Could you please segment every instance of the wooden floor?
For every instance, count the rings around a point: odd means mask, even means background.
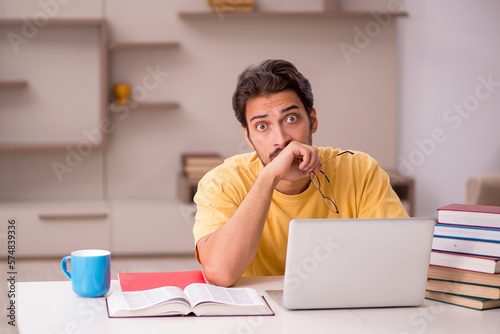
[[[201,268],[193,255],[181,256],[165,256],[143,257],[111,257],[111,279],[117,279],[117,273],[122,272],[147,272],[170,271],[179,271],[196,270]],[[56,258],[52,259],[16,259],[17,281],[21,282],[42,281],[63,281],[68,279],[63,273],[61,267],[61,259]]]

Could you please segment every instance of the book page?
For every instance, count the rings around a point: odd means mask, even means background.
[[[265,305],[265,303],[255,290],[250,288],[227,288],[204,284],[192,284],[185,288],[185,292],[193,308],[199,304],[207,302],[212,302],[224,304],[245,306],[252,305]]]
[[[120,304],[120,309],[127,310],[131,310],[144,309],[167,301],[189,303],[182,289],[172,286],[142,291],[126,292],[117,292],[113,293],[113,296],[118,296],[117,300]]]

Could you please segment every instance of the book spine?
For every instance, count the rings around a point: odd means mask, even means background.
[[[473,284],[469,283],[448,281],[443,280],[429,279],[427,283],[426,289],[430,291],[436,291],[445,293],[449,293],[462,295],[480,298],[495,299],[500,299],[500,288],[477,284]]]
[[[453,204],[446,205],[437,209],[439,213],[439,211],[447,211],[464,212],[479,213],[500,214],[500,207],[498,206],[492,206],[472,204],[462,204],[455,203]]]
[[[460,282],[472,283],[484,285],[495,286],[500,287],[500,274],[493,274],[476,272],[470,271],[451,268],[440,267],[431,265],[428,272],[428,278]]]
[[[472,236],[462,236],[453,234],[449,234],[445,232],[443,233],[439,231],[435,232],[434,236],[436,237],[447,238],[465,240],[478,241],[485,242],[500,243],[500,240],[484,238]]]
[[[473,240],[469,240],[453,238],[433,237],[432,249],[435,250],[453,252],[474,255],[487,256],[500,257],[500,243]]]
[[[431,291],[427,290],[425,296],[428,299],[443,302],[449,304],[455,305],[478,310],[481,310],[500,307],[500,300],[495,300],[478,298],[467,296],[438,292]]]
[[[500,228],[476,226],[470,225],[459,225],[448,223],[444,223],[437,221],[436,223],[436,227],[440,226],[443,227],[455,228],[459,229],[463,229],[464,231],[469,230],[475,230],[488,231],[492,233],[500,233]]]
[[[457,253],[450,253],[438,251],[432,251],[430,258],[430,264],[433,265],[472,271],[494,274],[494,273],[498,273],[500,269],[498,264],[500,263],[497,258],[493,258],[479,257],[473,256]]]
[[[491,228],[500,228],[500,214],[496,213],[478,212],[461,211],[445,210],[438,210],[438,222],[444,224],[448,224],[468,226],[482,227]]]

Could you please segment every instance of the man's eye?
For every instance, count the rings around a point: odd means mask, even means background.
[[[267,125],[262,123],[261,123],[257,125],[256,128],[259,131],[264,131],[267,127]]]
[[[292,122],[292,123],[297,121],[298,117],[295,115],[292,115],[288,116],[286,120],[288,121],[286,122]]]

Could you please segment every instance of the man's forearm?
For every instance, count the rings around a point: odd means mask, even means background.
[[[199,258],[208,280],[217,285],[228,286],[234,284],[241,276],[253,259],[257,251],[272,199],[273,191],[276,189],[286,194],[296,194],[304,190],[310,182],[309,171],[317,172],[321,167],[318,151],[315,147],[296,142],[291,142],[280,152],[278,156],[262,169],[252,187],[234,214],[221,228],[209,235],[199,240],[197,246]]]
[[[241,276],[256,254],[271,202],[273,192],[277,182],[276,177],[264,169],[258,176],[254,184],[237,210],[223,227],[198,242],[198,251],[205,275],[211,283],[223,286],[229,286],[235,283]]]

